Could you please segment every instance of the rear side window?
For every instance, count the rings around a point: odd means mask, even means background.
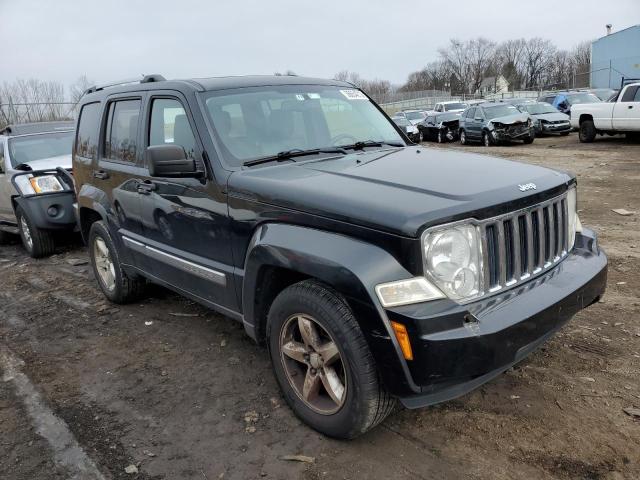
[[[195,159],[195,138],[184,108],[178,100],[172,99],[155,99],[152,104],[151,115],[151,121],[149,133],[149,146],[172,144],[179,145],[183,147],[188,158]]]
[[[80,113],[75,149],[75,154],[82,157],[95,160],[97,155],[100,118],[101,109],[99,103],[91,103],[83,106]]]
[[[138,99],[134,100],[128,100],[116,101],[110,104],[107,120],[107,125],[105,135],[105,158],[117,161],[131,163],[135,163],[137,156],[138,129],[141,100]]]

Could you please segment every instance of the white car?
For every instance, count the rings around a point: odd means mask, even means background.
[[[440,102],[435,105],[434,110],[439,113],[446,112],[461,112],[465,110],[468,106],[468,104],[460,101],[446,101],[444,102]]]
[[[581,142],[592,142],[597,135],[621,133],[625,133],[630,137],[637,137],[640,133],[640,82],[629,83],[621,89],[617,96],[613,98],[608,102],[581,104],[572,106],[571,115],[571,123],[573,128],[579,129],[579,138]]]

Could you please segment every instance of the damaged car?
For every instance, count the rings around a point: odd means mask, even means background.
[[[407,136],[413,143],[418,143],[423,141],[423,135],[421,130],[415,125],[410,122],[406,117],[402,116],[393,116],[392,120]]]
[[[535,132],[531,115],[522,112],[512,105],[503,103],[493,103],[487,102],[464,110],[459,122],[459,135],[461,144],[466,144],[470,142],[480,142],[485,146],[497,145],[519,140],[527,144],[534,142]]]
[[[559,111],[550,104],[543,102],[536,102],[529,101],[513,105],[522,112],[528,113],[532,118],[536,135],[557,134],[564,135],[568,135],[572,129],[570,121],[570,116]]]
[[[450,112],[448,113],[435,113],[429,116],[422,122],[417,125],[423,138],[428,141],[429,139],[441,143],[458,140],[459,121],[461,114],[456,112]]]
[[[71,173],[71,154],[74,135],[74,121],[46,122],[9,125],[0,131],[0,244],[10,241],[12,235],[19,235],[25,248],[31,257],[38,258],[50,255],[55,250],[55,233],[62,231],[73,231],[77,225],[74,210],[75,197]]]

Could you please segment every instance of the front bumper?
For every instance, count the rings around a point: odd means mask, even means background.
[[[594,234],[587,230],[577,235],[575,247],[565,259],[549,272],[508,291],[467,305],[459,305],[448,300],[429,302],[386,310],[388,318],[406,325],[411,339],[414,360],[407,362],[413,393],[399,396],[400,401],[408,408],[416,408],[449,400],[469,392],[503,372],[521,360],[543,343],[579,311],[598,300],[605,290],[607,271],[607,257],[599,248]]]
[[[559,124],[555,124],[541,123],[542,133],[557,133],[570,132],[572,129],[570,122]]]
[[[69,172],[61,168],[21,172],[13,175],[11,181],[18,195],[14,196],[15,203],[21,207],[36,228],[47,230],[73,230],[77,228],[77,222],[75,208],[75,193],[73,187],[73,179]],[[18,184],[18,178],[42,175],[49,175],[54,173],[63,184],[64,189],[57,192],[49,192],[37,194],[22,194]]]
[[[518,131],[496,130],[490,131],[495,141],[500,142],[510,141],[517,140],[523,140],[527,138],[535,136],[535,130],[533,126],[532,127],[521,129],[523,130]]]

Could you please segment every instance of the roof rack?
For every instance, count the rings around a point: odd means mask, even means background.
[[[120,86],[129,84],[140,83],[140,84],[147,83],[157,82],[166,80],[162,75],[158,74],[151,74],[147,75],[143,75],[142,78],[138,78],[121,80],[99,85],[95,85],[88,88],[84,93],[85,95],[111,87]]]

